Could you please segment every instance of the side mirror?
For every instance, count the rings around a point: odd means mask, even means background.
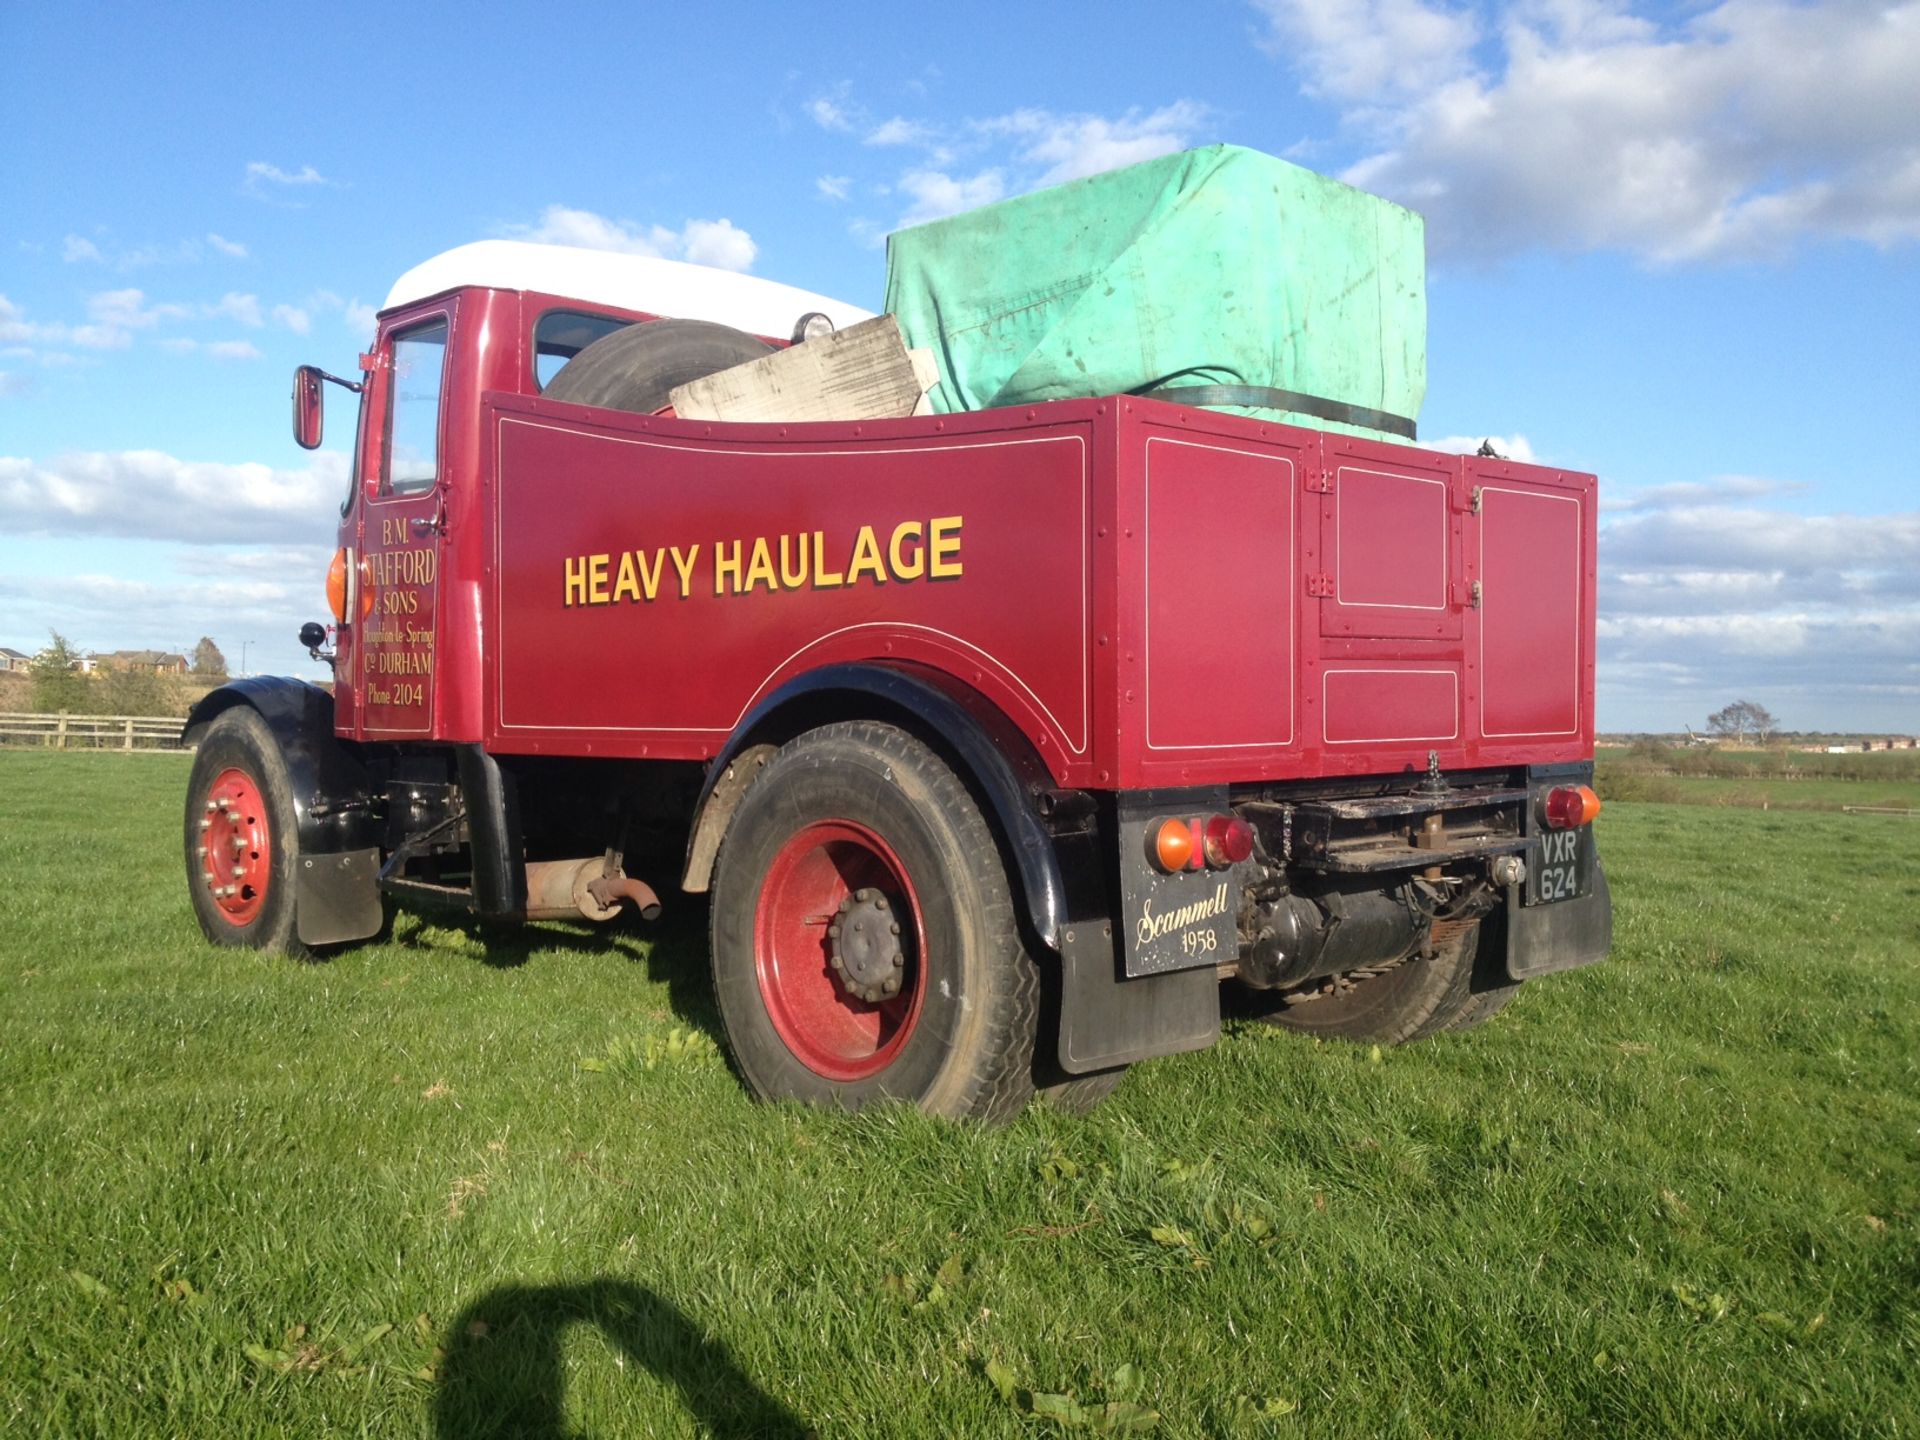
[[[322,393],[323,373],[316,366],[304,365],[296,368],[292,396],[292,414],[293,436],[297,444],[308,450],[316,449],[322,441],[324,419]]]

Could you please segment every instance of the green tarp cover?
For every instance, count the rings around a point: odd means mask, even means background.
[[[1163,157],[894,233],[889,239],[886,309],[896,316],[909,345],[935,350],[943,379],[930,398],[941,414],[1078,396],[1141,392],[1179,384],[1268,385],[1416,420],[1424,396],[1426,320],[1422,219],[1409,210],[1257,151],[1215,146]],[[1321,428],[1375,432],[1285,412],[1243,410]]]

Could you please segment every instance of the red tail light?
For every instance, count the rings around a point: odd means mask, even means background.
[[[1586,785],[1556,787],[1547,796],[1545,804],[1545,820],[1548,827],[1556,829],[1576,828],[1591,823],[1601,811],[1601,802],[1596,792]]]
[[[1206,821],[1204,845],[1207,863],[1214,868],[1225,868],[1250,858],[1253,847],[1253,834],[1251,826],[1241,818],[1225,815],[1214,815]]]

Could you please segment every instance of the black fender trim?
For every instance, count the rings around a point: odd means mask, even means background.
[[[983,797],[1017,871],[1031,928],[1045,945],[1057,950],[1061,923],[1082,913],[1070,891],[1057,846],[1074,838],[1057,840],[1041,813],[1060,794],[1032,745],[1007,717],[977,693],[935,670],[917,666],[862,663],[824,667],[792,680],[767,697],[743,719],[709,767],[698,804],[682,884],[690,892],[705,892],[723,835],[752,776],[777,747],[805,730],[859,713],[881,719],[890,712],[942,748]]]
[[[281,751],[291,775],[301,854],[334,854],[380,846],[381,836],[371,814],[372,790],[370,778],[354,751],[334,734],[334,701],[328,691],[291,677],[257,676],[232,681],[202,697],[189,711],[181,736],[190,742],[220,714],[239,705],[253,709],[264,720]]]

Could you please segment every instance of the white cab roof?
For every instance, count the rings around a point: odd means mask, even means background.
[[[786,337],[803,313],[824,312],[839,329],[871,317],[872,313],[826,297],[755,276],[665,258],[519,241],[491,240],[467,244],[439,254],[402,274],[387,296],[383,310],[465,286],[536,292],[668,317],[706,320],[765,336]]]

